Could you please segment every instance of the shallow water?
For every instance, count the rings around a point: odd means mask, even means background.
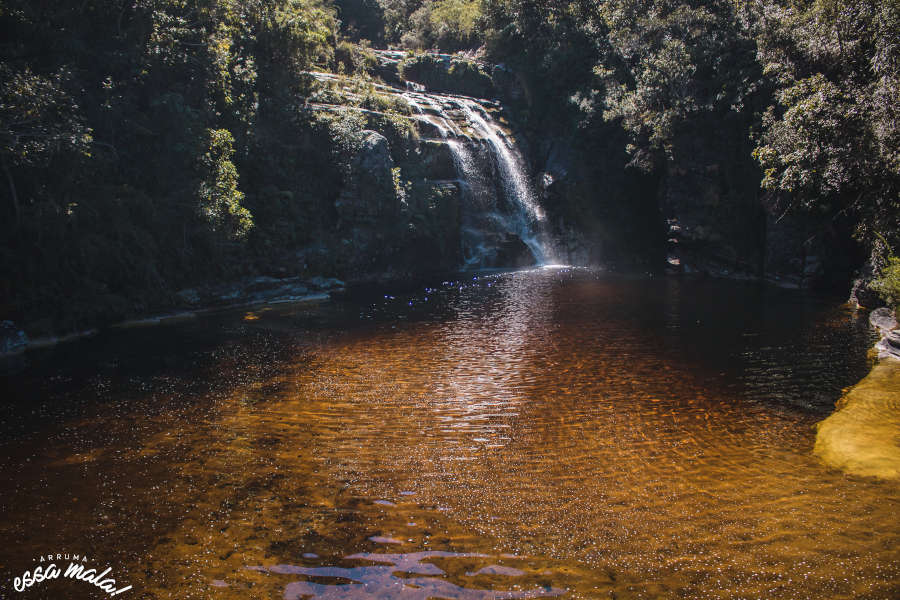
[[[814,425],[832,411],[842,389],[867,373],[866,350],[872,341],[865,316],[828,299],[737,283],[618,278],[582,270],[548,269],[458,278],[408,292],[372,291],[316,306],[296,305],[216,315],[178,325],[115,332],[48,352],[23,372],[7,378],[10,399],[3,409],[3,460],[0,466],[0,539],[16,541],[0,548],[3,590],[42,554],[80,551],[133,587],[122,598],[797,598],[900,598],[900,484],[843,475],[813,457]],[[85,584],[61,580],[42,583],[16,597],[106,597]]]

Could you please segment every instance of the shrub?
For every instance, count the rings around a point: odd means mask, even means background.
[[[403,78],[422,83],[431,91],[446,92],[481,97],[490,97],[494,95],[493,83],[490,76],[482,65],[459,56],[421,54],[405,59],[400,66],[400,74]]]
[[[248,210],[241,205],[245,195],[238,189],[238,172],[231,159],[234,153],[233,145],[234,139],[231,133],[225,129],[206,129],[206,148],[199,161],[199,169],[203,175],[199,185],[198,192],[201,213],[213,231],[222,232],[229,239],[243,238],[253,225],[252,217]]]
[[[900,257],[893,256],[889,257],[886,265],[882,270],[880,276],[870,285],[888,305],[897,312],[900,307]]]

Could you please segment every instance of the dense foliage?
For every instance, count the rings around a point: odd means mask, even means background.
[[[114,318],[161,300],[158,296],[180,284],[243,270],[240,257],[252,256],[277,226],[277,216],[256,207],[265,200],[254,190],[261,177],[284,186],[283,172],[262,173],[272,165],[255,157],[262,147],[271,152],[280,147],[302,115],[298,111],[308,83],[301,72],[314,63],[331,60],[336,31],[333,8],[319,0],[236,0],[227,2],[170,0],[50,2],[4,1],[0,7],[0,160],[3,172],[2,231],[2,302],[8,312],[18,308],[19,316],[46,315],[49,328],[61,315],[70,320],[64,328],[101,317]]]
[[[781,192],[791,205],[828,214],[851,213],[855,218],[861,238],[873,244],[878,236],[888,236],[896,243],[900,213],[900,17],[900,1],[858,0],[848,3],[831,0],[808,2],[765,6],[756,10],[755,29],[758,33],[760,61],[775,89],[775,101],[764,115],[762,133],[756,156],[765,169],[764,187]]]
[[[900,245],[900,2],[893,0],[253,0],[86,0],[82,2],[3,0],[0,4],[0,310],[14,319],[48,315],[44,328],[71,327],[148,308],[175,290],[201,280],[258,273],[297,249],[320,247],[334,259],[298,259],[311,271],[340,271],[343,258],[329,244],[347,241],[334,196],[351,173],[350,157],[372,127],[388,135],[397,158],[409,152],[408,133],[398,122],[311,114],[309,103],[350,104],[390,116],[408,110],[379,94],[371,78],[378,69],[370,45],[466,53],[467,58],[417,54],[403,62],[400,74],[440,89],[482,95],[502,94],[530,139],[573,131],[597,174],[609,178],[617,148],[637,172],[674,173],[697,167],[696,139],[720,138],[718,143],[735,149],[752,177],[753,199],[778,219],[789,213],[807,220],[805,235],[846,226],[874,254]],[[308,71],[327,70],[357,78],[356,92],[315,82]],[[413,187],[397,167],[395,193],[407,206],[416,206]],[[580,202],[593,202],[597,180],[582,181]],[[400,224],[421,239],[437,225],[415,224]],[[646,216],[623,200],[619,213]]]
[[[890,256],[883,270],[881,276],[873,282],[873,287],[879,294],[886,303],[896,311],[900,308],[900,257]]]
[[[411,49],[440,48],[452,51],[477,47],[481,41],[482,21],[482,0],[337,0],[341,18],[346,21],[350,34],[380,43],[399,44]]]

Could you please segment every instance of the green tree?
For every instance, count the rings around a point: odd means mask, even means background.
[[[612,47],[612,55],[594,69],[605,87],[605,95],[600,96],[605,106],[604,118],[619,121],[632,138],[631,151],[663,151],[671,156],[676,130],[685,127],[697,114],[742,110],[747,96],[755,91],[759,80],[759,69],[755,61],[752,40],[737,18],[732,0],[697,2],[677,0],[609,0],[603,4],[602,12]]]
[[[849,217],[857,223],[857,236],[872,247],[879,235],[897,244],[900,234],[900,109],[897,102],[900,93],[900,2],[868,0],[841,2],[834,0],[808,0],[766,3],[755,15],[760,58],[767,74],[776,86],[775,101],[764,117],[755,156],[765,170],[764,186],[776,193],[784,210],[811,211],[834,218]]]
[[[440,47],[446,49],[461,49],[469,47],[477,42],[478,26],[482,17],[481,0],[438,0],[432,3],[429,19],[430,27],[434,41]]]
[[[874,280],[871,286],[879,295],[896,313],[900,308],[900,258],[894,256],[890,256],[880,276]]]
[[[229,240],[241,239],[253,226],[252,216],[241,204],[244,198],[243,194],[238,188],[238,172],[231,160],[234,153],[233,146],[234,138],[228,130],[220,129],[216,130],[208,129],[205,136],[205,150],[200,156],[198,167],[201,179],[198,189],[199,207],[201,215],[215,233],[224,234]]]
[[[404,35],[411,33],[414,29],[411,25],[410,20],[411,16],[425,4],[425,0],[378,0],[383,15],[385,32],[384,33],[385,41],[392,44],[399,44]]]
[[[50,77],[43,77],[34,73],[28,68],[16,71],[6,64],[0,62],[0,166],[5,176],[14,217],[16,223],[20,222],[23,202],[30,202],[29,198],[21,199],[13,172],[18,169],[41,167],[48,167],[53,160],[66,154],[86,156],[90,153],[91,131],[85,124],[75,99],[63,89],[63,83],[67,76],[64,71],[58,71]]]

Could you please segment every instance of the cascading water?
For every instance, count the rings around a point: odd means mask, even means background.
[[[465,143],[455,139],[447,141],[459,178],[461,196],[463,200],[462,229],[461,234],[464,263],[467,268],[474,268],[486,266],[492,262],[502,241],[492,234],[501,231],[508,231],[512,230],[497,211],[494,190],[483,174],[476,166],[476,160]]]
[[[531,186],[523,158],[516,146],[485,106],[492,107],[493,103],[457,95],[429,93],[419,84],[407,84],[406,90],[381,84],[368,84],[381,93],[401,96],[411,109],[410,117],[419,124],[420,134],[428,140],[446,148],[452,157],[461,197],[461,238],[465,268],[503,267],[553,263],[556,258],[548,231],[547,218]],[[315,79],[332,85],[341,84],[341,78],[330,73],[309,72]],[[313,106],[322,110],[340,110],[340,106],[320,103]],[[359,96],[359,92],[349,89],[341,89],[342,94],[351,99]]]
[[[546,216],[531,188],[522,157],[515,147],[507,138],[499,126],[476,101],[468,99],[460,99],[460,104],[463,112],[475,131],[488,142],[493,152],[493,157],[498,169],[505,198],[513,209],[500,220],[529,247],[539,264],[546,264],[552,258],[545,230]]]
[[[545,219],[544,213],[535,201],[527,179],[521,158],[512,146],[508,144],[507,140],[497,125],[488,123],[489,117],[482,107],[472,100],[460,100],[462,109],[469,121],[479,133],[490,143],[496,155],[505,187],[509,190],[511,197],[515,198],[532,220],[541,221]]]
[[[545,264],[553,260],[549,236],[546,232],[546,216],[531,188],[522,156],[500,126],[477,100],[466,97],[427,93],[417,90],[404,93],[417,121],[427,124],[438,133],[452,155],[458,176],[463,202],[463,253],[466,267],[509,266],[511,249],[518,242],[525,246],[538,264]]]

